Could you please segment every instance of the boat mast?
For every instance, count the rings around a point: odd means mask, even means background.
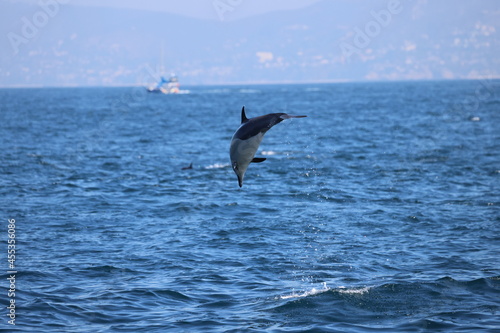
[[[161,51],[160,68],[160,75],[163,76],[165,72],[164,61],[164,41],[162,41],[161,46]]]

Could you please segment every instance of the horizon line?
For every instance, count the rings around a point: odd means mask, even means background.
[[[329,80],[297,81],[249,81],[214,83],[209,84],[203,83],[181,85],[187,87],[223,86],[234,86],[249,85],[253,86],[266,85],[295,85],[318,84],[331,84],[354,83],[386,83],[409,82],[424,82],[453,81],[469,81],[492,80],[500,80],[500,76],[490,76],[492,75],[473,78],[449,78],[427,79],[403,79],[369,80],[351,80],[347,79]],[[146,86],[137,84],[96,85],[80,85],[76,84],[58,85],[45,85],[41,84],[25,85],[21,84],[19,85],[0,85],[0,89],[21,89],[26,88],[30,89],[43,88],[146,88]]]

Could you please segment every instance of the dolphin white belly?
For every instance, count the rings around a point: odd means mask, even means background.
[[[244,140],[238,139],[233,136],[231,143],[230,150],[230,157],[233,167],[236,161],[238,169],[242,174],[241,181],[243,181],[243,176],[250,163],[251,163],[264,137],[264,133],[261,132],[254,136],[248,139]]]

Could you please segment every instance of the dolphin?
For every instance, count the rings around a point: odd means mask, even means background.
[[[191,162],[189,166],[184,167],[183,166],[181,170],[189,170],[193,169],[193,163]]]
[[[248,119],[245,113],[245,107],[243,106],[241,113],[241,124],[232,137],[230,148],[230,155],[231,165],[238,178],[239,187],[242,187],[245,173],[250,163],[259,163],[265,161],[267,158],[258,158],[254,157],[257,150],[262,140],[265,133],[275,125],[286,119],[308,117],[306,116],[296,116],[283,113],[273,113]]]

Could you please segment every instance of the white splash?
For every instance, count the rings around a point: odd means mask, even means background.
[[[347,288],[343,286],[339,286],[338,288],[329,288],[325,282],[323,282],[323,288],[321,289],[312,288],[311,290],[300,293],[295,293],[295,292],[290,295],[280,296],[279,299],[286,299],[301,298],[321,294],[326,292],[331,291],[337,292],[342,294],[357,295],[362,295],[368,293],[372,287],[352,288]]]
[[[277,155],[276,154],[278,153],[274,151],[262,151],[261,154],[265,156]]]
[[[216,163],[205,167],[205,169],[217,169],[226,168],[230,166],[229,164]]]
[[[321,289],[312,288],[311,290],[305,292],[300,294],[294,293],[293,293],[290,295],[280,296],[281,299],[286,299],[299,298],[311,296],[323,293],[328,291],[331,290],[328,286],[327,288],[326,282],[323,282],[323,288]]]
[[[343,294],[363,294],[367,293],[371,289],[370,287],[356,288],[348,289],[345,287],[342,286],[337,290],[336,291]]]

